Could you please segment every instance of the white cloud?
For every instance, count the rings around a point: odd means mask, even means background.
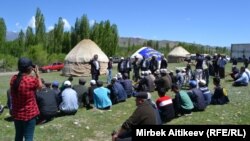
[[[15,25],[18,30],[21,30],[22,28],[22,27],[18,21]]]
[[[90,26],[92,26],[97,22],[94,20],[90,20],[89,22]]]
[[[67,20],[63,18],[64,26],[65,31],[66,30],[70,30],[71,26]]]
[[[48,31],[50,31],[54,29],[54,26],[49,26],[48,29]]]
[[[35,17],[33,15],[28,24],[28,26],[30,26],[31,28],[35,28]]]

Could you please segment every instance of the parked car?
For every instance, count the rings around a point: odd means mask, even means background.
[[[44,73],[47,72],[47,73],[53,71],[61,71],[63,69],[64,65],[64,64],[60,62],[58,62],[45,66],[40,67],[39,70]]]
[[[113,59],[113,63],[119,63],[121,59],[119,59],[121,58],[117,56],[113,56],[112,59]]]

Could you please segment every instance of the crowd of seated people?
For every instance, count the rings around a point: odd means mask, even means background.
[[[203,63],[206,60],[198,55],[196,62],[196,68],[193,72],[189,63],[186,68],[176,69],[175,73],[172,71],[167,69],[167,64],[166,59],[162,57],[165,63],[164,65],[159,64],[155,65],[154,63],[156,58],[148,61],[144,56],[140,63],[136,62],[132,62],[128,59],[124,60],[122,59],[119,65],[117,74],[112,79],[110,84],[104,86],[104,82],[100,80],[90,80],[89,86],[86,86],[86,80],[83,78],[79,78],[79,84],[72,86],[73,77],[70,78],[62,83],[61,87],[59,87],[59,82],[55,81],[51,83],[47,82],[44,82],[44,88],[43,88],[37,92],[37,102],[41,113],[38,119],[39,122],[48,121],[59,115],[73,115],[77,113],[78,109],[84,107],[88,110],[90,109],[109,110],[113,107],[111,106],[122,102],[126,102],[127,98],[134,96],[140,92],[152,93],[156,91],[159,97],[155,102],[155,107],[158,111],[162,121],[165,123],[170,121],[174,118],[182,115],[186,115],[190,114],[194,111],[204,111],[209,104],[225,104],[229,102],[228,95],[223,91],[225,90],[220,84],[220,78],[216,76],[213,80],[215,87],[214,93],[208,89],[207,79],[202,71]],[[234,72],[233,74],[235,81],[233,85],[235,86],[240,85],[247,85],[249,81],[250,75],[249,70],[242,67],[239,73]],[[129,72],[133,69],[131,68],[140,68],[140,73],[134,72],[137,78],[131,77]],[[175,93],[175,97],[171,98],[168,93],[171,89]],[[186,91],[182,90],[187,84],[188,90]],[[151,99],[151,104],[155,101]],[[138,62],[138,59],[133,60]],[[132,65],[138,65],[136,67]]]

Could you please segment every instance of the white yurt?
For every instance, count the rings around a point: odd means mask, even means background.
[[[184,61],[184,59],[190,55],[190,53],[182,47],[180,46],[174,48],[169,52],[168,57],[168,62],[171,63],[178,63]]]
[[[100,63],[100,67],[101,69],[100,74],[105,74],[107,69],[107,65],[109,60],[105,53],[100,49],[96,43],[89,39],[85,39],[81,41],[67,54],[66,58],[65,56],[64,64],[63,75],[68,76],[89,76],[91,75],[90,71],[91,67],[89,63],[90,61],[96,53],[98,56],[98,60]]]

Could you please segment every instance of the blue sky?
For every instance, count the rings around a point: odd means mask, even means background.
[[[37,6],[40,8],[45,17],[45,22],[47,30],[51,29],[55,23],[57,23],[59,17],[64,18],[66,29],[73,25],[74,25],[76,18],[78,18],[85,14],[88,16],[90,23],[97,22],[104,20],[109,20],[118,26],[119,35],[122,37],[139,37],[147,39],[160,40],[165,40],[182,41],[206,45],[219,46],[225,46],[229,47],[232,43],[250,43],[250,0],[0,0],[0,17],[4,18],[8,31],[19,31],[22,29],[26,30],[28,25],[34,25],[34,18],[32,18],[35,14]]]

